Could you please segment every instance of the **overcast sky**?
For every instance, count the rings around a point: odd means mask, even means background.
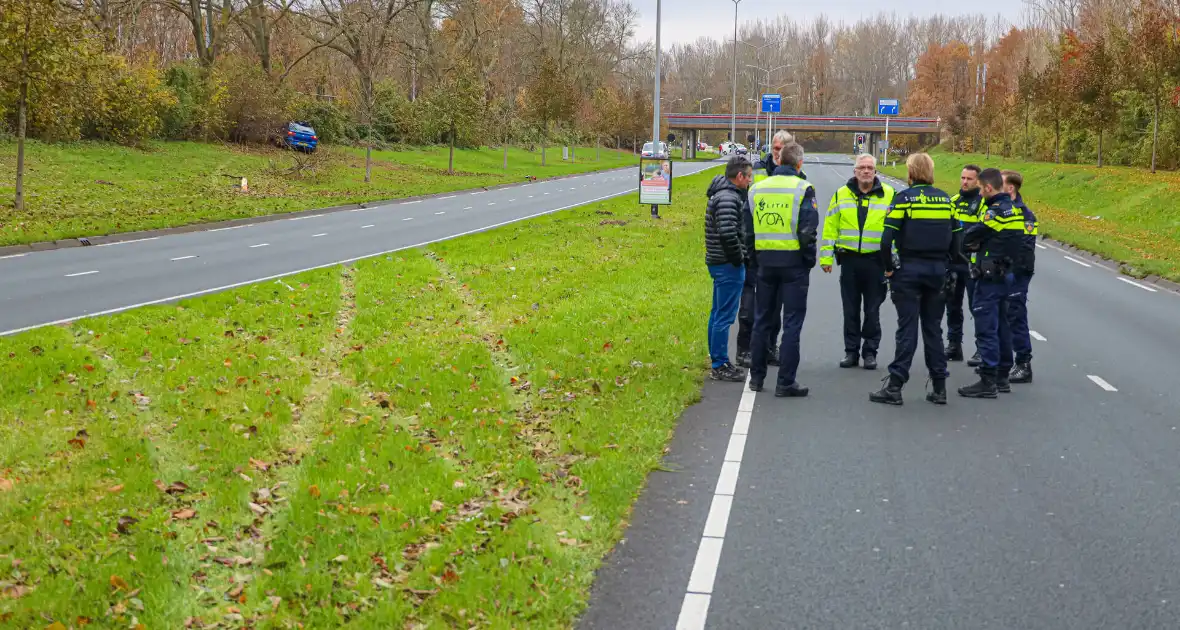
[[[763,18],[773,18],[781,14],[790,14],[796,21],[808,21],[823,13],[835,22],[853,23],[862,17],[869,17],[882,12],[906,16],[910,15],[925,16],[941,12],[945,15],[984,13],[990,16],[1005,14],[1014,23],[1019,23],[1023,5],[1022,0],[993,0],[984,4],[935,0],[880,0],[873,2],[846,0],[826,0],[822,2],[788,2],[781,0],[741,0],[739,7],[739,22]],[[666,49],[672,43],[687,42],[706,36],[721,40],[732,38],[734,6],[732,0],[663,0],[661,7],[662,14],[661,47]],[[639,40],[654,40],[655,28],[656,0],[631,0],[641,14],[637,36]]]

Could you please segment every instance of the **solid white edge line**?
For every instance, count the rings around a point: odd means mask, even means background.
[[[105,247],[128,244],[151,241],[158,240],[159,237],[148,237],[150,238],[145,238],[107,243],[96,245],[93,247]]]
[[[19,258],[22,257],[27,256],[27,253],[18,253],[20,254],[16,254],[4,256],[0,256],[0,260]]]
[[[215,287],[104,310],[8,330],[0,332],[0,337],[13,335],[44,327],[64,324],[83,319],[108,315],[144,307],[218,292],[316,270],[333,267],[409,249],[413,249],[448,240],[493,229],[499,227],[629,194],[636,194],[635,189],[628,190],[578,202],[570,205],[543,211],[478,228],[414,244],[303,268]],[[707,169],[673,177],[695,175]]]
[[[1032,338],[1043,342],[1048,340],[1042,335],[1034,330],[1030,330],[1029,333]]]
[[[414,201],[403,202],[399,205],[410,205],[414,204],[421,203],[421,200],[418,200]]]
[[[726,532],[728,520],[733,501],[733,497],[728,495],[714,495],[704,530],[704,537],[724,538]]]
[[[1078,260],[1069,256],[1064,256],[1064,259],[1070,261],[1074,263],[1088,268],[1092,266],[1091,264]]]
[[[730,462],[741,462],[747,438],[746,434],[742,434],[732,433],[730,439],[725,456],[723,461]]]
[[[1117,279],[1131,285],[1150,292],[1157,292],[1157,290],[1150,287],[1121,276]]]
[[[1042,249],[1048,249],[1048,247],[1039,243],[1037,243],[1036,246],[1037,248]]]
[[[198,257],[194,255],[186,255],[188,256],[183,256],[170,259],[172,261],[179,261],[196,258]]]
[[[720,560],[724,539],[708,537],[702,537],[700,542],[690,578],[687,591],[693,593],[711,594]]]
[[[733,434],[747,434],[752,415],[752,412],[748,411],[739,411],[737,414],[733,430]]]
[[[1109,392],[1117,392],[1118,390],[1112,385],[1100,377],[1095,375],[1087,375],[1088,379],[1096,384],[1103,389]]]
[[[438,198],[438,200],[444,200],[451,199],[457,197],[457,195],[449,195],[451,196],[447,196]]]
[[[89,270],[91,271],[80,272],[69,274],[65,274],[65,277],[69,278],[83,276],[100,273],[98,270]]]

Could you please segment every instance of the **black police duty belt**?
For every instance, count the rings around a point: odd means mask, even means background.
[[[987,280],[1003,278],[1006,274],[1012,270],[1012,260],[1008,257],[990,258],[985,261],[978,260],[970,266],[970,274],[972,279],[983,279]]]

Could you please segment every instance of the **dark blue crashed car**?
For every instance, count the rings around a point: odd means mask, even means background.
[[[290,122],[287,127],[286,134],[283,140],[283,144],[287,147],[292,149],[310,153],[315,151],[318,145],[318,138],[314,129],[308,125],[297,122]]]

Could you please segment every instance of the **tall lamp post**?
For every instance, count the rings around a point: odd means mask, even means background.
[[[653,100],[653,129],[652,133],[653,149],[653,153],[658,153],[659,144],[660,140],[659,136],[660,118],[660,87],[661,65],[660,37],[661,15],[661,4],[660,0],[656,0],[657,10],[655,41],[655,70]],[[653,205],[653,213],[656,211]]]
[[[731,127],[730,142],[736,142],[736,125],[737,95],[737,79],[738,61],[737,54],[738,32],[738,6],[741,0],[732,0],[735,6],[733,57],[734,58],[731,114]],[[658,38],[658,24],[657,26],[657,40]]]

